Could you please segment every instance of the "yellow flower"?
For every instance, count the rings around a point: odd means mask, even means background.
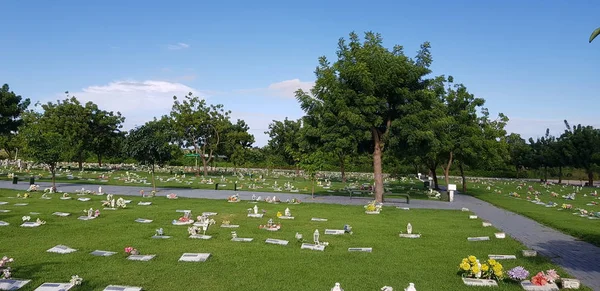
[[[500,264],[496,264],[498,265],[493,266],[493,269],[494,273],[498,272],[502,272],[502,268],[503,269],[501,265]]]
[[[497,264],[496,260],[492,259],[490,259],[489,261],[488,259],[488,264],[491,266],[493,266]]]
[[[479,266],[476,265],[472,267],[472,271],[475,275],[476,274],[480,272]]]
[[[469,264],[469,260],[467,258],[463,258],[462,261],[462,263],[466,263]]]
[[[475,263],[477,259],[476,258],[475,256],[469,256],[468,259],[471,263]]]
[[[494,275],[497,277],[502,277],[503,273],[502,271],[494,271]]]
[[[468,271],[470,268],[470,264],[466,262],[464,262],[460,264],[460,268],[465,271]]]
[[[481,268],[483,272],[487,272],[489,270],[489,266],[486,264],[482,264]]]

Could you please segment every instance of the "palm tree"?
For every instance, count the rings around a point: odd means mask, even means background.
[[[589,43],[591,43],[599,34],[600,36],[600,28],[597,28],[597,29],[593,31],[589,39]]]

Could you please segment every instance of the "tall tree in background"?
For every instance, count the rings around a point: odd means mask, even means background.
[[[245,164],[248,152],[255,140],[253,135],[248,132],[250,128],[243,120],[238,119],[236,123],[229,126],[224,133],[223,152],[225,155],[229,157],[229,161],[233,163],[234,167],[234,172],[240,166]]]
[[[11,91],[8,84],[4,84],[0,89],[0,150],[4,148],[7,152],[11,152],[10,142],[19,128],[23,123],[21,116],[30,104],[30,98],[23,99],[23,97]]]
[[[70,146],[71,140],[66,136],[62,134],[61,129],[56,126],[59,116],[49,113],[39,113],[32,111],[28,111],[22,115],[24,123],[19,129],[19,138],[24,146],[24,154],[35,161],[41,163],[46,164],[52,176],[52,187],[56,189],[55,179],[57,166],[58,162],[65,160],[68,156],[66,149]]]
[[[302,123],[302,120],[290,120],[286,118],[282,121],[273,120],[273,122],[269,124],[269,130],[265,132],[270,138],[267,145],[270,151],[274,154],[282,157],[285,163],[296,168],[297,175],[299,171],[298,163],[301,157],[300,148],[300,140],[301,136],[299,134]]]
[[[594,174],[600,164],[600,131],[590,126],[584,126],[580,124],[576,126],[571,127],[565,119],[566,130],[562,136],[565,140],[567,146],[572,154],[572,162],[574,167],[577,167],[585,170],[588,177],[588,182],[589,186],[593,186]]]
[[[526,168],[525,167],[529,165],[532,157],[532,150],[525,140],[518,133],[512,133],[506,137],[505,141],[507,145],[510,159],[509,162],[511,166],[515,168],[516,174],[519,179],[519,173]]]
[[[429,67],[432,61],[429,49],[429,43],[423,43],[415,61],[404,55],[402,46],[395,46],[391,51],[384,47],[381,35],[371,32],[367,32],[362,43],[357,33],[351,33],[348,41],[340,39],[338,43],[337,60],[333,65],[324,57],[319,58],[319,65],[316,72],[317,79],[313,93],[316,99],[323,103],[325,108],[335,107],[339,109],[338,118],[342,119],[356,130],[369,132],[373,143],[373,168],[375,184],[375,199],[383,202],[383,180],[382,157],[392,124],[397,119],[405,114],[403,106],[414,102],[418,102],[427,83],[422,79],[430,72]]]
[[[141,163],[150,167],[152,178],[153,191],[156,191],[155,174],[155,165],[161,166],[172,159],[173,145],[170,144],[174,134],[167,119],[165,118],[159,120],[155,119],[141,126],[131,130],[127,136],[124,144],[126,153]]]
[[[221,136],[230,124],[229,117],[230,111],[225,111],[222,104],[212,105],[208,105],[205,100],[198,97],[192,97],[192,93],[190,93],[181,101],[174,95],[174,103],[170,114],[172,126],[176,133],[176,141],[184,148],[191,149],[193,153],[199,155],[203,163],[204,175],[208,176],[208,165],[212,160],[222,138]],[[196,175],[199,175],[199,168],[196,168]]]
[[[89,101],[84,107],[89,115],[88,124],[89,122],[89,136],[87,140],[89,141],[89,150],[96,155],[99,166],[102,166],[102,158],[106,156],[117,154],[120,147],[120,143],[124,136],[120,130],[125,119],[120,112],[107,111],[99,109],[97,105]]]

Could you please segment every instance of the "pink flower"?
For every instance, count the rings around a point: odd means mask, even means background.
[[[551,269],[546,271],[546,277],[545,277],[547,281],[551,283],[559,279],[560,277],[554,269]]]
[[[126,253],[130,253],[133,249],[133,247],[126,247],[125,250]]]
[[[542,272],[540,272],[534,276],[531,280],[532,284],[539,286],[543,286],[547,284],[548,282],[544,273]]]

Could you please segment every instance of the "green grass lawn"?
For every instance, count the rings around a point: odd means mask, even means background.
[[[599,197],[590,195],[599,188],[585,188],[575,195],[575,200],[568,200],[561,197],[577,191],[571,186],[554,185],[544,186],[540,183],[517,181],[501,181],[471,180],[469,186],[468,193],[478,198],[491,203],[497,206],[526,216],[546,225],[598,246],[600,246],[600,219],[594,220],[572,214],[578,212],[577,207],[595,213],[600,212],[600,205],[587,205],[593,202],[600,203]],[[541,201],[546,203],[551,202],[558,203],[557,207],[547,207],[532,203],[526,198],[535,199],[534,191],[541,192],[538,196]],[[573,208],[569,210],[561,208],[562,204],[571,204]],[[509,195],[512,191],[520,195],[519,199]],[[556,193],[559,197],[552,197],[552,193]],[[517,189],[520,184],[522,189]],[[530,185],[533,190],[529,191]]]
[[[363,207],[319,204],[303,204],[295,205],[258,203],[259,208],[267,211],[263,218],[246,218],[247,209],[255,205],[246,202],[232,203],[216,200],[125,197],[134,201],[127,208],[114,211],[102,210],[100,202],[105,196],[90,196],[92,201],[60,200],[57,193],[51,200],[40,199],[41,193],[35,193],[28,199],[13,198],[20,192],[0,189],[0,201],[10,202],[0,208],[12,211],[0,214],[0,219],[11,224],[0,228],[0,256],[9,256],[15,258],[13,277],[33,280],[21,290],[32,290],[44,282],[68,282],[71,276],[77,274],[85,280],[79,290],[101,290],[109,284],[140,286],[148,290],[329,290],[338,281],[346,291],[359,290],[377,290],[386,284],[400,291],[413,281],[418,290],[489,290],[484,287],[465,287],[457,273],[461,259],[471,254],[485,260],[488,254],[515,254],[519,259],[502,261],[505,271],[520,264],[532,273],[556,267],[543,257],[523,258],[520,251],[526,248],[513,239],[494,239],[495,228],[483,228],[480,220],[469,220],[467,212],[439,210],[407,210],[385,207],[380,215],[366,215]],[[191,209],[194,217],[204,212],[217,212],[216,223],[206,234],[214,237],[209,240],[188,239],[187,226],[172,226],[171,221],[181,216],[176,209]],[[324,252],[299,249],[301,244],[294,239],[295,232],[303,234],[306,240],[311,240],[315,228],[321,231],[321,240],[331,243]],[[257,228],[287,206],[296,220],[281,220],[282,229],[276,233]],[[150,262],[128,261],[123,250],[129,246],[135,247],[143,254],[157,254]],[[218,227],[224,219],[240,225],[236,230],[239,237],[253,237],[254,241],[245,243],[229,241],[231,229]],[[188,263],[178,262],[179,257],[186,252],[212,253],[208,261],[201,263]],[[35,228],[20,227],[21,217],[31,212],[40,212],[31,219],[42,218],[47,224]],[[345,224],[352,225],[354,233],[341,236],[323,235],[325,228],[342,229]],[[60,255],[45,251],[59,243],[79,250],[75,253]],[[101,209],[100,217],[89,222],[76,219],[91,207]],[[413,226],[414,232],[423,234],[419,239],[398,238],[398,233],[405,230],[409,221]],[[119,252],[111,257],[96,257],[88,254],[96,249]],[[173,238],[160,240],[150,238],[160,226]],[[286,246],[264,244],[266,238],[286,239],[291,242]],[[373,247],[373,253],[348,253],[348,247]],[[522,290],[517,284],[501,282],[499,290]],[[468,236],[491,236],[491,241],[467,242]],[[68,217],[57,217],[50,214],[57,211],[73,213]],[[133,221],[138,218],[153,219],[151,224],[141,224]],[[137,206],[138,201],[153,201],[152,206]],[[312,217],[328,218],[328,222],[311,222]],[[15,203],[30,203],[26,206],[14,206]]]
[[[213,189],[218,182],[220,190],[254,191],[280,193],[290,193],[311,194],[312,186],[310,180],[283,172],[276,172],[261,178],[261,173],[255,173],[251,176],[247,174],[241,178],[233,175],[210,175],[204,180],[212,180],[213,184],[203,183],[203,177],[196,177],[193,172],[182,175],[170,174],[166,172],[156,172],[156,186],[160,188],[180,188]],[[97,184],[151,187],[151,176],[148,172],[138,171],[82,171],[84,172],[75,171],[71,172],[57,172],[56,182],[66,183]],[[339,196],[346,196],[350,195],[344,188],[349,187],[359,187],[364,184],[371,184],[373,179],[364,178],[373,174],[363,173],[350,176],[346,184],[335,178],[330,179],[322,178],[315,183],[315,194],[322,196],[334,195]],[[429,199],[423,188],[423,183],[416,179],[386,179],[385,188],[393,193],[385,195],[389,198],[400,197],[394,194],[409,194],[412,199]],[[30,172],[11,172],[17,175],[20,181],[28,182],[31,175],[35,176],[37,181],[51,182],[51,176],[49,172],[37,169]],[[0,175],[0,179],[8,180],[6,169],[4,175]],[[285,188],[286,184],[293,186],[294,191]],[[281,191],[276,191],[277,187]]]

